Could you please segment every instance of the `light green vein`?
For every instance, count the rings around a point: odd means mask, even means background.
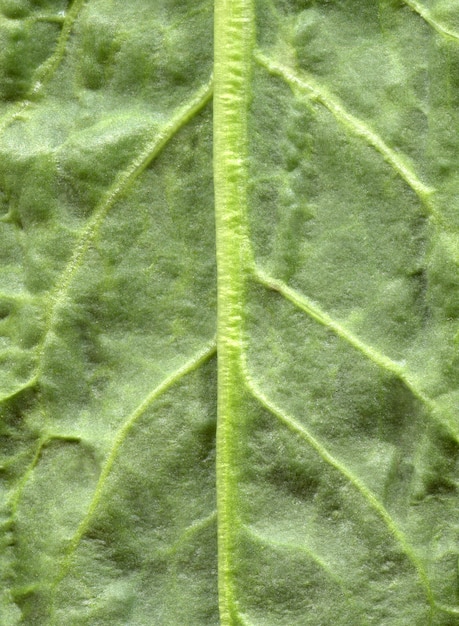
[[[33,14],[26,17],[20,18],[10,18],[0,14],[0,29],[3,24],[7,24],[12,22],[16,22],[20,20],[22,24],[33,24],[39,22],[58,24],[62,25],[65,23],[66,15],[59,13],[40,13],[33,15]]]
[[[54,23],[64,25],[66,17],[65,15],[57,14],[36,14],[38,15],[33,15],[23,20],[27,23],[42,22],[50,23]]]
[[[235,621],[232,622],[232,626],[258,626],[255,624],[251,621],[242,613],[241,612],[238,606],[234,605],[233,606],[233,611],[232,615]]]
[[[235,609],[235,615],[239,621],[240,626],[255,626],[255,624],[249,620],[237,609]]]
[[[459,442],[459,432],[450,424],[438,417],[437,404],[425,394],[409,376],[405,368],[399,363],[395,361],[362,340],[354,334],[341,323],[334,319],[320,308],[318,304],[302,294],[291,288],[281,281],[270,276],[256,266],[253,269],[254,277],[258,282],[267,288],[276,291],[311,318],[325,327],[352,346],[380,368],[385,370],[399,379],[410,391],[431,413],[442,425],[446,427],[455,439]]]
[[[429,10],[416,0],[403,0],[404,4],[405,4],[409,7],[416,13],[437,32],[441,35],[445,37],[455,39],[453,40],[459,41],[459,34],[458,34],[452,30],[436,21],[432,16]]]
[[[236,564],[234,560],[240,513],[238,509],[238,474],[240,466],[240,425],[244,418],[244,410],[240,393],[241,379],[240,359],[243,342],[244,301],[248,258],[247,198],[248,180],[247,156],[248,150],[247,122],[251,95],[251,74],[255,19],[253,0],[216,0],[214,24],[214,64],[215,80],[214,113],[214,172],[218,306],[217,326],[218,340],[218,410],[216,443],[217,451],[216,476],[217,486],[218,534],[218,584],[220,619],[222,626],[234,626],[240,622],[235,574]]]
[[[9,497],[9,501],[11,509],[10,521],[14,519],[23,489],[31,476],[42,454],[43,449],[55,441],[61,441],[73,443],[79,443],[80,441],[79,437],[59,435],[45,435],[38,440],[34,453],[30,462],[23,473],[16,482],[14,487]]]
[[[172,373],[149,394],[143,401],[128,417],[115,435],[112,445],[101,471],[93,496],[86,512],[70,542],[58,574],[52,586],[54,590],[66,575],[71,564],[72,558],[88,527],[101,499],[106,482],[121,448],[134,424],[157,399],[180,381],[184,377],[197,369],[216,354],[216,342],[215,337],[182,366]]]
[[[58,308],[65,303],[66,292],[85,255],[97,231],[111,207],[145,169],[160,153],[167,144],[183,126],[187,123],[205,106],[212,96],[212,78],[208,83],[198,90],[190,102],[179,108],[177,112],[165,126],[157,133],[155,137],[133,161],[126,170],[119,174],[114,184],[105,195],[101,203],[81,235],[71,259],[61,276],[55,288],[47,318],[47,324],[41,341],[38,347],[37,366],[35,373],[31,378],[18,388],[0,400],[5,401],[14,397],[24,390],[34,387],[39,381],[47,339],[54,325]],[[41,451],[49,438],[41,440],[31,462],[24,473],[16,483],[13,496],[14,506],[16,508],[25,485],[32,473],[34,468],[40,457]]]
[[[38,349],[38,365],[35,380],[39,378],[48,336],[54,326],[59,308],[65,303],[68,289],[101,225],[112,207],[159,154],[178,132],[185,125],[208,103],[212,95],[212,78],[196,92],[190,101],[178,109],[168,122],[158,131],[155,136],[125,170],[119,173],[112,187],[108,190],[83,231],[76,245],[70,261],[62,273],[51,297],[51,306],[47,316],[47,322],[43,337]]]
[[[21,495],[26,483],[32,474],[41,456],[43,448],[46,443],[46,438],[42,437],[37,443],[30,462],[23,473],[16,482],[16,483],[9,497],[10,512],[10,521],[14,520]]]
[[[31,91],[31,95],[35,95],[39,93],[44,86],[50,81],[63,59],[64,58],[71,32],[75,22],[86,0],[74,0],[64,19],[60,35],[54,52],[38,69],[34,77],[34,84]]]
[[[459,607],[457,607],[446,605],[442,603],[436,603],[436,608],[442,612],[452,615],[454,615],[458,616],[459,614]]]
[[[25,487],[27,483],[32,476],[35,469],[41,457],[44,448],[54,441],[65,441],[74,443],[78,443],[80,439],[73,437],[67,437],[59,435],[47,435],[40,438],[38,441],[29,463],[22,474],[15,482],[8,497],[9,515],[7,522],[8,525],[11,525],[11,531],[14,535],[14,522],[16,518],[18,506]],[[28,589],[16,590],[16,595],[27,594],[40,586],[35,585]]]
[[[358,491],[384,522],[389,531],[402,548],[408,558],[416,570],[429,604],[433,608],[435,604],[433,594],[426,570],[403,533],[399,528],[388,511],[368,487],[341,462],[328,452],[325,446],[302,425],[268,399],[258,387],[249,373],[247,365],[245,365],[246,386],[253,396],[261,405],[277,418],[294,433],[309,444],[327,464],[333,467]]]
[[[5,403],[11,400],[16,397],[23,392],[34,387],[37,383],[37,379],[35,375],[32,378],[26,381],[21,385],[13,389],[9,392],[1,396],[0,397],[0,405]]]
[[[402,380],[406,385],[404,368],[402,366],[360,339],[338,322],[332,318],[313,301],[288,286],[283,282],[272,277],[255,265],[254,272],[255,279],[267,288],[275,291],[279,293],[313,319],[330,330],[355,348],[380,367],[386,370]],[[414,394],[423,402],[429,403],[429,399],[417,390]]]
[[[246,527],[245,532],[252,538],[264,546],[273,546],[284,550],[288,550],[296,553],[300,552],[304,552],[310,560],[314,562],[325,574],[333,583],[341,589],[347,603],[351,608],[359,613],[359,624],[370,624],[363,614],[361,608],[357,606],[357,603],[351,591],[347,588],[342,580],[335,573],[326,562],[306,545],[295,544],[285,541],[275,540],[263,534],[251,527]]]
[[[27,99],[20,102],[5,116],[0,125],[0,132],[3,132],[8,125],[15,119],[19,117],[32,103],[30,99],[39,94],[52,78],[64,58],[70,36],[75,22],[86,0],[75,0],[61,22],[62,26],[54,51],[43,64],[38,67],[33,78],[33,82],[32,87],[27,96]]]
[[[0,404],[14,397],[22,391],[35,386],[39,380],[48,337],[55,324],[59,307],[65,304],[67,291],[101,225],[111,208],[122,196],[142,173],[161,152],[179,131],[197,115],[211,99],[213,91],[213,81],[211,77],[208,82],[197,91],[188,103],[178,108],[176,113],[155,135],[142,151],[129,165],[126,169],[119,174],[111,188],[107,191],[88,222],[77,242],[70,260],[60,276],[50,297],[51,304],[46,316],[46,326],[40,342],[37,347],[37,365],[31,378],[16,389],[0,398]]]
[[[255,54],[255,59],[266,69],[271,73],[280,77],[292,88],[306,94],[319,102],[328,109],[338,122],[375,149],[416,194],[428,212],[438,222],[443,221],[441,216],[433,205],[431,197],[434,191],[420,180],[412,166],[408,163],[408,159],[388,146],[382,138],[363,121],[347,111],[337,98],[324,87],[318,84],[314,78],[303,73],[300,75],[297,71],[269,58],[259,50]]]
[[[215,510],[206,517],[197,520],[190,524],[173,544],[164,550],[163,555],[166,556],[171,556],[175,554],[195,535],[213,524],[217,521],[217,511]]]

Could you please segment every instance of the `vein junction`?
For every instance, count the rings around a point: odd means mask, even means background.
[[[421,390],[418,382],[411,378],[404,365],[395,361],[363,341],[349,330],[340,322],[334,319],[327,313],[321,309],[319,305],[291,288],[281,281],[271,277],[258,267],[254,266],[254,276],[255,280],[269,289],[276,291],[314,320],[330,330],[339,337],[351,345],[363,355],[382,369],[387,371],[399,379],[411,392],[430,412],[441,423],[445,425],[459,443],[459,432],[451,425],[442,421],[436,402]]]

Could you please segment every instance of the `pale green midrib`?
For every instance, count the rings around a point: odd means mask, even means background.
[[[302,552],[306,554],[308,558],[316,564],[334,584],[340,588],[345,598],[346,603],[358,614],[359,626],[370,625],[361,607],[359,607],[353,594],[342,579],[338,576],[335,573],[322,557],[318,555],[306,545],[294,544],[290,542],[286,541],[275,540],[263,534],[252,527],[248,526],[244,530],[248,536],[259,543],[264,546],[273,546],[282,549],[297,552]]]
[[[185,105],[181,106],[166,124],[157,132],[155,136],[131,162],[126,169],[119,173],[114,183],[106,193],[83,230],[76,244],[70,260],[61,274],[50,298],[51,305],[46,315],[46,324],[41,341],[37,349],[37,365],[36,370],[30,381],[24,384],[21,389],[30,387],[37,383],[42,372],[43,360],[48,338],[54,327],[60,306],[65,303],[68,290],[73,279],[83,262],[85,256],[97,234],[99,229],[113,205],[125,194],[136,180],[182,128],[197,115],[211,99],[213,87],[212,77],[205,85],[201,87]]]
[[[263,67],[271,73],[280,77],[293,89],[297,89],[310,95],[323,105],[335,118],[338,122],[378,152],[386,162],[417,196],[425,210],[437,224],[444,224],[444,219],[433,202],[434,189],[425,184],[419,177],[405,155],[392,149],[383,138],[379,135],[365,122],[346,110],[342,103],[329,90],[322,86],[312,76],[299,75],[298,71],[272,59],[259,50],[254,53],[255,60]]]
[[[330,453],[325,446],[302,425],[265,396],[252,377],[249,372],[247,363],[244,361],[244,377],[247,388],[256,400],[282,423],[308,443],[326,463],[335,468],[362,496],[381,518],[392,535],[397,541],[416,570],[431,609],[436,606],[428,575],[422,563],[415,553],[411,545],[390,514],[385,507],[373,493],[356,475]]]
[[[106,481],[111,472],[119,451],[130,431],[137,421],[154,402],[187,375],[199,368],[216,354],[216,339],[215,337],[181,366],[164,379],[160,384],[151,391],[148,395],[126,419],[116,433],[111,448],[107,455],[96,485],[93,496],[88,506],[86,513],[80,522],[74,535],[69,542],[67,551],[65,552],[59,572],[51,586],[53,594],[59,584],[65,577],[71,565],[72,558],[85,533],[101,499]],[[54,618],[51,614],[51,623]]]
[[[451,38],[459,42],[459,34],[450,29],[446,26],[443,25],[433,18],[429,10],[416,0],[403,0],[403,2],[422,18],[428,24],[437,32],[446,38]]]
[[[32,98],[40,93],[43,89],[51,80],[58,68],[64,58],[71,32],[75,22],[86,0],[75,0],[67,12],[62,22],[61,32],[57,40],[54,51],[37,69],[32,80],[32,87],[25,99],[17,103],[0,121],[0,133],[4,131],[12,121],[20,117],[23,113],[32,103]]]
[[[448,430],[451,435],[459,442],[459,431],[450,423],[442,419],[436,402],[419,388],[418,383],[412,379],[406,368],[361,339],[349,330],[345,325],[333,318],[326,312],[320,308],[318,304],[309,298],[293,289],[280,280],[274,278],[267,274],[257,266],[253,264],[252,269],[253,278],[260,284],[279,293],[283,297],[309,316],[349,344],[380,368],[388,372],[400,380],[411,393],[417,399],[429,410],[429,414],[444,427]]]
[[[241,415],[239,390],[241,381],[241,353],[243,349],[243,328],[245,277],[248,265],[248,234],[246,224],[247,190],[247,122],[254,22],[252,0],[216,0],[214,16],[214,68],[215,78],[214,101],[214,179],[216,224],[218,317],[217,321],[218,367],[217,472],[218,549],[218,583],[221,626],[235,626],[243,619],[237,608],[232,555],[235,551],[235,535],[239,521],[236,503],[238,465],[235,452]]]

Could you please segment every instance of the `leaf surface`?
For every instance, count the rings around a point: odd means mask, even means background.
[[[369,624],[451,626],[459,623],[458,534],[459,426],[458,413],[459,221],[457,208],[459,20],[457,0],[217,0],[144,2],[3,0],[0,4],[0,463],[0,622],[6,626],[45,624],[281,626]]]

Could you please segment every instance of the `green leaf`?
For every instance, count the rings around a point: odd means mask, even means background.
[[[459,0],[214,0],[136,0],[126,3],[107,0],[1,0],[0,19],[0,625],[316,626],[379,625],[453,626],[459,623],[459,192]]]

